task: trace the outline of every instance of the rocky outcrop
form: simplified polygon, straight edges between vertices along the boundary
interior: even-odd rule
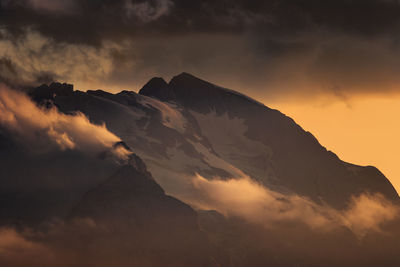
[[[44,84],[36,88],[31,89],[29,94],[30,94],[34,101],[39,102],[39,103],[46,100],[54,100],[54,97],[59,96],[68,96],[72,94],[74,90],[72,84],[54,82],[49,85]]]

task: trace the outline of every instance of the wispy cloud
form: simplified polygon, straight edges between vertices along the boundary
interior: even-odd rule
[[[85,45],[80,45],[61,43],[56,43],[51,39],[30,30],[26,30],[26,35],[13,41],[9,37],[9,33],[5,30],[0,28],[0,35],[7,37],[0,40],[0,68],[1,72],[0,77],[11,84],[36,84],[58,79],[72,83],[84,81],[83,82],[89,84],[94,81],[97,82],[108,75],[113,70],[113,64],[112,53],[118,51],[118,45],[106,44],[101,48],[96,48]]]
[[[381,225],[398,217],[399,213],[399,208],[380,195],[362,194],[358,196],[354,196],[349,202],[348,208],[344,210],[337,210],[325,204],[318,204],[310,200],[295,194],[285,194],[271,190],[248,177],[244,177],[236,179],[222,180],[218,179],[208,180],[198,175],[193,178],[192,182],[195,192],[189,196],[187,194],[184,200],[201,209],[214,209],[228,216],[238,216],[246,219],[254,223],[257,223],[269,228],[277,227],[283,222],[292,222],[303,223],[307,225],[312,229],[319,231],[328,231],[344,226],[351,230],[358,238],[361,238],[370,231],[380,231]]]
[[[133,3],[132,0],[127,0],[125,4],[126,14],[129,17],[134,17],[141,22],[146,23],[159,19],[160,17],[168,15],[170,12],[170,10],[173,6],[173,2],[170,0],[159,0],[151,1],[147,0],[137,3]]]
[[[120,147],[114,148],[115,143],[122,141],[119,137],[107,130],[105,125],[98,125],[92,124],[86,116],[81,113],[77,113],[74,115],[66,115],[59,112],[56,108],[44,109],[39,107],[32,102],[26,94],[9,89],[3,85],[0,88],[0,125],[4,127],[16,137],[29,146],[33,147],[37,150],[50,149],[55,146],[62,150],[69,149],[77,149],[85,152],[94,153],[98,153],[105,150],[110,150],[119,157],[125,158],[131,153]]]

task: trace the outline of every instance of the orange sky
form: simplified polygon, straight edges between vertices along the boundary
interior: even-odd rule
[[[320,100],[313,103],[311,101],[295,102],[275,101],[271,103],[264,101],[266,105],[279,110],[292,118],[306,130],[311,132],[318,139],[322,145],[336,153],[342,160],[356,164],[363,165],[372,165],[377,167],[392,183],[398,192],[400,192],[400,164],[399,160],[400,146],[400,96],[383,97],[371,96],[365,96],[349,100],[350,102],[337,101],[333,103],[322,105]]]

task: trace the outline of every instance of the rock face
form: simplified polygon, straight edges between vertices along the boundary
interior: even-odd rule
[[[81,111],[96,123],[105,123],[109,129],[120,137],[144,160],[156,179],[169,194],[179,195],[177,188],[183,188],[177,177],[199,175],[208,178],[219,177],[225,179],[247,175],[274,190],[287,193],[295,193],[312,199],[317,202],[323,201],[338,209],[346,206],[350,197],[364,192],[381,193],[391,200],[398,201],[398,195],[388,180],[375,167],[361,167],[341,161],[335,154],[325,149],[311,133],[305,131],[290,118],[285,115],[239,93],[209,83],[183,72],[167,83],[161,78],[152,78],[138,93],[124,91],[117,94],[112,94],[98,90],[85,93],[76,91],[72,94],[55,96],[54,102],[63,112]]]
[[[154,97],[163,101],[166,101],[171,100],[175,98],[175,95],[168,84],[164,79],[159,77],[155,77],[150,80],[147,84],[145,84],[141,90],[142,95],[145,95],[150,97]]]
[[[97,234],[92,241],[96,244],[97,240],[106,239],[110,242],[116,241],[114,247],[127,252],[123,257],[127,257],[141,266],[212,266],[212,259],[205,235],[199,230],[196,212],[188,205],[172,197],[165,195],[164,190],[155,182],[142,161],[137,156],[132,155],[131,164],[124,166],[108,179],[85,194],[79,203],[72,211],[71,218],[90,218],[97,224],[109,230],[105,233]]]
[[[53,100],[55,96],[67,96],[73,93],[73,85],[71,84],[54,82],[49,85],[45,84],[31,90],[30,94],[36,102],[40,102],[44,100]]]

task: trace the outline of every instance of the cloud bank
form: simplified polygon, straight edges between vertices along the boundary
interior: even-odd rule
[[[364,1],[332,1],[325,3],[318,1],[297,1],[291,0],[261,1],[226,0],[190,2],[179,0],[58,1],[36,0],[22,0],[16,1],[0,0],[1,43],[14,45],[17,50],[0,55],[0,67],[22,78],[42,77],[48,72],[53,73],[52,79],[73,82],[81,89],[97,89],[99,85],[112,89],[130,88],[138,89],[152,76],[163,76],[167,78],[185,71],[258,98],[295,95],[307,97],[322,94],[336,96],[340,99],[360,94],[398,94],[400,66],[396,60],[400,54],[398,38],[400,3],[396,1],[368,0]],[[39,56],[35,53],[40,42],[46,44]],[[10,67],[14,65],[14,73]]]
[[[103,229],[92,221],[87,219],[73,221],[69,223],[58,221],[46,225],[47,230],[42,232],[27,228],[18,231],[13,228],[0,227],[0,265],[14,267],[19,266],[76,266],[110,266],[101,261],[107,259],[107,255],[100,259],[88,258],[89,249],[79,244],[88,236],[93,234],[92,238]],[[110,248],[109,244],[97,240],[98,247],[106,248]],[[126,266],[126,264],[120,264],[117,266]]]
[[[352,231],[358,238],[362,238],[370,231],[381,232],[381,226],[388,222],[395,220],[400,214],[399,207],[388,201],[381,195],[373,195],[366,193],[353,197],[349,202],[347,209],[343,210],[337,210],[325,204],[319,204],[298,195],[292,194],[285,194],[273,191],[251,179],[250,177],[242,177],[237,179],[221,180],[220,179],[208,180],[198,175],[192,179],[194,189],[194,193],[183,199],[199,209],[216,210],[227,216],[235,216],[244,218],[254,223],[260,224],[268,228],[279,228],[282,223],[302,223],[308,226],[315,231],[331,231],[339,227],[346,227]]]

